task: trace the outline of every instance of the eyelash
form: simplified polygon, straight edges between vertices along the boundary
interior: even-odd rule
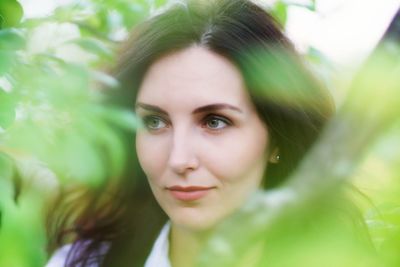
[[[226,124],[227,125],[221,128],[207,128],[213,131],[219,131],[228,127],[232,125],[232,121],[227,118],[226,117],[214,114],[208,114],[202,121],[203,125],[208,125],[206,124],[212,120],[217,120]]]
[[[150,131],[154,132],[162,129],[160,128],[155,129],[149,126],[150,121],[156,119],[154,120],[159,120],[157,121],[162,122],[167,125],[167,124],[166,120],[159,116],[153,115],[145,115],[147,116],[143,116],[142,121],[144,125],[145,128]]]
[[[233,124],[231,120],[223,116],[214,114],[207,114],[201,121],[202,127],[207,128],[211,131],[220,131],[232,125]],[[161,130],[165,127],[166,127],[168,123],[165,119],[160,116],[154,115],[145,115],[147,116],[143,116],[142,120],[145,127],[148,131],[152,132],[156,132]],[[208,123],[213,120],[216,120],[225,124],[226,125],[220,128],[216,128],[208,127],[207,124]],[[150,121],[154,119],[165,124],[166,125],[161,128],[153,128],[149,126]]]

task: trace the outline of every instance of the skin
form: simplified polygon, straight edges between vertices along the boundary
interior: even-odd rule
[[[139,130],[136,136],[136,148],[140,163],[147,177],[155,197],[172,222],[170,255],[173,266],[191,266],[188,261],[198,249],[202,235],[240,207],[252,193],[256,191],[260,186],[268,158],[268,130],[259,117],[245,87],[242,76],[236,67],[227,59],[205,48],[198,46],[194,46],[169,54],[157,60],[147,71],[139,91],[136,104],[136,112],[146,126]],[[177,199],[168,188],[175,185],[184,186],[201,186],[210,188],[204,196],[194,201],[185,201]],[[180,247],[185,248],[185,253],[176,254]]]

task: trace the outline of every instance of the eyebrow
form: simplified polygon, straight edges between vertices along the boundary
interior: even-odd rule
[[[235,106],[229,104],[223,103],[216,103],[214,104],[207,105],[200,107],[196,108],[192,113],[195,114],[219,110],[226,109],[232,110],[240,113],[244,112],[239,108]],[[139,102],[135,104],[135,108],[140,108],[151,111],[166,115],[168,114],[167,112],[157,106],[152,105]]]

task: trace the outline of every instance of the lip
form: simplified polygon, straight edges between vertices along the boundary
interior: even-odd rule
[[[174,198],[175,198],[182,201],[193,201],[198,200],[206,196],[211,190],[215,188],[215,187],[192,186],[170,186],[172,187],[167,187],[168,190]]]

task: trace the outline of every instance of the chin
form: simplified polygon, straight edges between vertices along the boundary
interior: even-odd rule
[[[179,214],[175,213],[176,214],[171,214],[170,218],[171,222],[175,225],[187,229],[185,230],[200,232],[206,231],[211,229],[215,227],[219,220],[210,216],[207,216],[204,214],[199,213],[195,211],[186,211],[184,212],[179,212]]]

